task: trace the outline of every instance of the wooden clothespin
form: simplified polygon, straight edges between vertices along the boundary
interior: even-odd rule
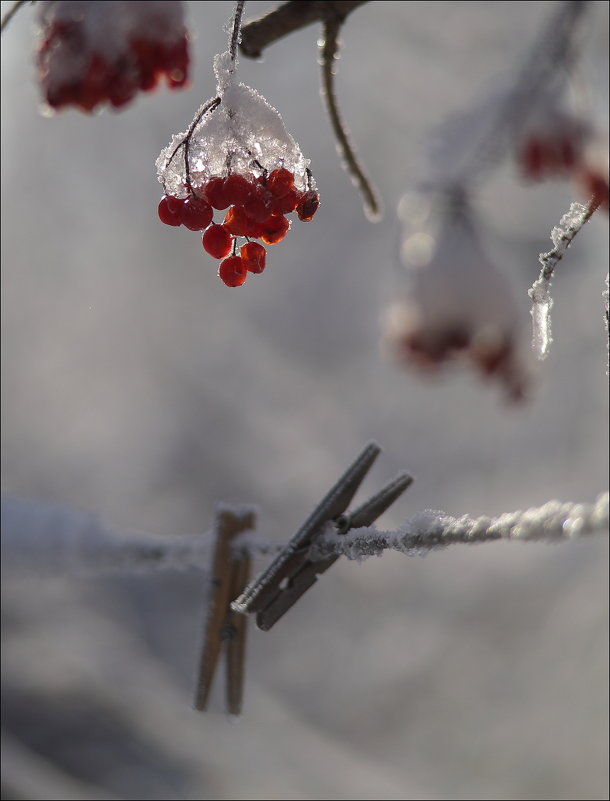
[[[240,715],[242,707],[244,678],[246,628],[247,619],[231,610],[230,603],[244,588],[249,580],[251,560],[247,552],[234,550],[233,542],[238,534],[255,528],[255,512],[251,509],[240,511],[221,506],[217,511],[214,530],[215,540],[212,567],[212,592],[209,602],[199,669],[195,701],[195,708],[202,711],[206,709],[221,650],[225,645],[226,663],[226,711],[232,715]]]
[[[338,533],[345,534],[349,529],[370,525],[403,493],[413,480],[408,474],[402,473],[361,506],[349,514],[345,511],[381,450],[375,443],[369,443],[334,486],[286,546],[263,572],[245,588],[241,595],[230,605],[233,610],[242,614],[256,613],[257,626],[265,631],[270,629],[316,581],[318,576],[327,570],[339,557],[333,556],[321,561],[309,560],[310,547],[315,539],[330,523]]]

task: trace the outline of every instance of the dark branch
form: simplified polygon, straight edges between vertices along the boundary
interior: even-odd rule
[[[2,19],[0,29],[1,32],[4,32],[5,27],[6,27],[14,15],[28,0],[16,0],[11,7],[6,13]],[[30,0],[30,2],[33,6],[35,0]]]
[[[229,47],[229,50],[232,62],[235,62],[237,51],[237,47],[239,42],[241,29],[241,23],[245,2],[245,0],[238,0],[235,5],[231,35]]]
[[[376,195],[359,162],[358,158],[349,138],[348,132],[340,114],[334,88],[334,66],[338,49],[338,35],[342,23],[333,17],[324,21],[324,38],[321,44],[322,95],[337,142],[338,149],[343,161],[343,165],[362,195],[366,216],[374,222],[380,218],[380,205]]]
[[[243,26],[240,52],[245,56],[252,58],[259,58],[266,47],[281,38],[293,32],[316,22],[324,22],[330,18],[342,23],[353,10],[364,4],[368,0],[290,0],[262,17]]]

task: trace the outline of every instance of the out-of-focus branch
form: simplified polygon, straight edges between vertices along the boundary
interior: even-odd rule
[[[252,58],[259,58],[266,47],[281,38],[295,31],[315,22],[323,22],[331,17],[342,23],[354,9],[364,4],[368,0],[290,0],[265,15],[244,25],[241,34],[240,52],[245,56]]]
[[[36,0],[16,0],[11,7],[6,13],[3,17],[0,24],[0,32],[4,32],[5,27],[6,27],[16,12],[27,2],[33,5]]]

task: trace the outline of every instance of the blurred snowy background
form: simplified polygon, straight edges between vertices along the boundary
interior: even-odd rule
[[[606,358],[601,296],[608,257],[608,218],[596,214],[558,267],[554,287],[554,344],[529,401],[515,408],[469,373],[451,373],[432,383],[400,371],[380,356],[380,317],[402,284],[396,202],[414,184],[430,130],[519,63],[555,4],[546,2],[373,2],[357,10],[346,23],[336,89],[363,162],[385,201],[386,217],[376,226],[364,220],[359,197],[341,168],[319,97],[315,26],[303,30],[270,47],[261,63],[241,59],[241,76],[276,106],[312,164],[323,202],[314,222],[295,225],[285,241],[271,249],[267,271],[238,291],[224,287],[197,234],[159,224],[155,158],[174,132],[185,129],[198,105],[214,94],[212,55],[224,48],[230,2],[189,3],[194,61],[192,90],[143,96],[120,114],[40,116],[32,61],[35,12],[26,6],[12,21],[2,40],[2,488],[4,493],[96,512],[109,526],[173,535],[206,531],[218,501],[257,504],[262,538],[286,541],[365,442],[375,438],[384,450],[363,491],[365,495],[405,468],[417,481],[379,524],[387,529],[426,507],[454,514],[497,514],[550,500],[592,501],[608,484]],[[209,713],[190,710],[206,588],[197,572],[82,580],[5,578],[3,593],[3,798],[602,799],[608,796],[608,644],[607,541],[604,537],[555,547],[511,543],[449,549],[420,560],[390,553],[360,565],[342,559],[270,634],[251,629],[244,715],[237,721],[224,718],[220,680]],[[528,289],[538,274],[537,256],[576,194],[565,182],[526,188],[507,164],[481,187],[477,200],[489,246],[515,286],[529,336]],[[585,22],[578,75],[597,123],[607,130],[608,5],[594,1]],[[246,21],[271,7],[251,1]]]

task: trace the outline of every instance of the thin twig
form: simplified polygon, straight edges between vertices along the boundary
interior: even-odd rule
[[[182,146],[184,149],[185,179],[192,195],[194,193],[191,185],[190,178],[189,147],[191,138],[197,126],[205,114],[212,111],[221,103],[221,97],[216,97],[200,107],[184,137],[175,148],[171,154],[166,160],[163,170],[167,169]],[[165,193],[167,194],[165,183],[163,183]]]
[[[232,62],[235,62],[237,53],[237,49],[241,36],[241,23],[245,2],[245,0],[237,0],[233,14],[231,34],[229,46],[230,57]]]
[[[334,88],[334,65],[338,49],[338,37],[342,21],[336,17],[329,17],[324,22],[324,38],[321,44],[321,60],[322,94],[345,168],[362,195],[365,213],[370,220],[375,221],[380,218],[380,205],[377,197],[359,162],[340,114]]]
[[[316,22],[322,22],[328,18],[329,14],[342,21],[355,9],[369,0],[290,0],[260,18],[247,23],[242,30],[242,40],[240,46],[241,55],[251,58],[260,58],[266,47],[287,35],[306,26]]]
[[[13,4],[11,8],[7,11],[2,20],[0,24],[0,33],[3,33],[5,28],[15,14],[25,3],[29,1],[33,5],[36,0],[17,0]]]

